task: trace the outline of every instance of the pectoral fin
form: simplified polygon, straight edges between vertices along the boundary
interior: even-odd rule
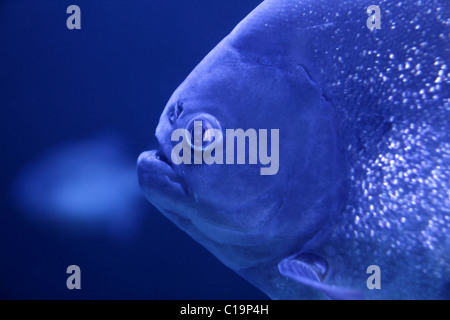
[[[317,289],[322,291],[331,299],[342,300],[361,299],[362,297],[361,293],[356,290],[329,285],[322,282],[325,277],[328,270],[328,264],[325,258],[305,252],[283,259],[278,265],[278,269],[281,274],[300,283]]]

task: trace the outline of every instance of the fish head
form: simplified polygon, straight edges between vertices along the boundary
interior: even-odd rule
[[[338,172],[337,165],[333,111],[302,66],[293,60],[278,61],[260,60],[257,55],[242,54],[226,38],[200,63],[172,95],[163,112],[156,130],[156,136],[160,145],[159,149],[142,153],[138,160],[138,172],[140,184],[148,200],[179,227],[212,252],[225,264],[233,269],[245,268],[264,260],[282,257],[295,245],[310,238],[319,231],[327,220],[337,201],[335,190]],[[194,154],[195,146],[193,129],[199,121],[203,127],[202,135],[208,129],[215,129],[222,133],[223,153],[223,164],[174,163],[173,152],[181,137],[173,138],[173,133],[180,129],[193,134],[186,139]],[[248,145],[244,164],[226,162],[229,142],[226,131],[238,129],[246,130],[253,129],[261,141],[261,129],[267,129],[267,149],[270,154],[278,153],[278,162],[270,174],[262,174],[262,168],[269,166],[259,163],[250,165]],[[278,130],[278,150],[274,150],[275,143],[272,130]],[[200,141],[200,148],[206,148],[211,141]]]

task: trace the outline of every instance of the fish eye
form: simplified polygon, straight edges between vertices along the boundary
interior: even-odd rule
[[[201,146],[201,150],[203,150],[214,141],[216,137],[214,135],[213,131],[208,129],[214,129],[222,131],[221,125],[218,120],[214,117],[208,114],[201,114],[195,116],[190,120],[186,126],[187,133],[188,131],[191,137],[187,136],[187,141],[189,141],[192,148],[197,149]]]

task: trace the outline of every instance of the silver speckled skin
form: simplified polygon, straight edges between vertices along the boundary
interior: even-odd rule
[[[344,256],[334,283],[361,289],[367,298],[414,299],[450,299],[450,87],[449,83],[450,69],[450,3],[446,1],[389,1],[351,1],[332,4],[329,15],[323,16],[327,9],[311,9],[318,22],[334,24],[319,31],[313,45],[315,52],[314,61],[320,61],[321,80],[326,94],[343,116],[343,127],[350,170],[348,203],[345,210],[338,215],[327,242],[322,248],[324,256]],[[366,17],[361,15],[363,4],[378,4],[382,10],[381,29],[368,32],[365,23]],[[382,289],[369,291],[365,287],[365,269],[372,264],[380,265],[382,275]],[[310,1],[312,8],[317,8],[329,1]],[[312,17],[307,7],[297,15]]]

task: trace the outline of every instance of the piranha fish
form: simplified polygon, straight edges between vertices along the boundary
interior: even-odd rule
[[[205,57],[173,94],[163,112],[155,132],[161,148],[140,154],[137,165],[140,185],[147,199],[167,217],[229,267],[274,299],[450,299],[450,167],[449,119],[450,113],[449,67],[450,2],[437,0],[395,1],[265,0]],[[204,129],[279,129],[279,169],[275,175],[260,175],[260,164],[173,164],[172,151],[179,141],[173,141],[172,134],[177,128],[191,131],[193,121],[201,122]],[[207,148],[215,139],[203,139],[201,148]],[[378,4],[378,12],[366,9]]]

